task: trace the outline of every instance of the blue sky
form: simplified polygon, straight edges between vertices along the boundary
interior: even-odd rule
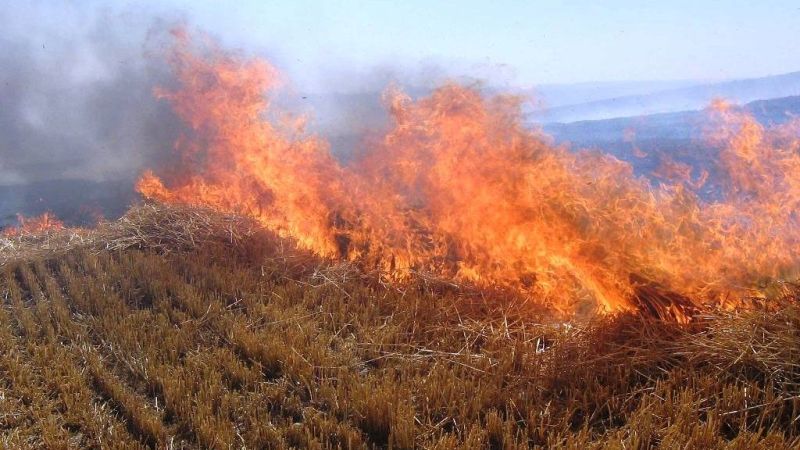
[[[523,86],[546,83],[569,83],[591,81],[668,80],[694,79],[715,80],[767,75],[800,70],[800,4],[797,0],[665,1],[416,1],[274,1],[122,0],[114,2],[91,0],[65,2],[36,0],[14,4],[14,19],[26,16],[40,26],[61,26],[65,23],[80,24],[87,11],[106,10],[115,14],[180,18],[219,37],[224,43],[269,56],[280,69],[302,87],[329,76],[354,76],[381,68],[413,72],[442,71],[449,75],[465,75],[480,78],[493,78]]]
[[[175,0],[157,8],[183,10],[189,20],[234,43],[259,45],[271,52],[294,73],[314,73],[329,67],[349,67],[356,71],[383,65],[411,66],[428,64],[479,72],[499,72],[520,84],[622,80],[724,79],[781,73],[800,69],[800,1],[627,1],[358,1],[274,1],[204,2],[193,0]]]

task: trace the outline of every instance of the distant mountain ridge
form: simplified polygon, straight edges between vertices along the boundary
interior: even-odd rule
[[[596,149],[610,154],[631,164],[635,174],[650,177],[665,159],[687,164],[693,168],[694,177],[699,177],[703,170],[710,172],[710,177],[704,188],[703,195],[713,196],[718,189],[720,179],[716,177],[717,155],[708,145],[703,136],[710,117],[707,110],[694,110],[598,120],[588,120],[569,123],[552,123],[543,125],[543,131],[552,137],[557,144],[565,144],[574,149]],[[773,99],[753,101],[740,107],[766,126],[784,123],[800,116],[800,95]]]
[[[650,94],[656,92],[678,89],[708,83],[700,80],[669,80],[665,81],[657,80],[655,81],[614,81],[553,84],[546,84],[536,85],[527,89],[523,89],[521,93],[532,99],[534,103],[550,109],[576,105],[622,97]]]
[[[587,120],[568,123],[552,123],[544,125],[543,130],[560,142],[568,141],[582,146],[589,145],[602,147],[604,143],[623,143],[625,133],[633,132],[635,140],[650,139],[687,139],[699,137],[701,129],[707,118],[707,112],[703,109],[596,120]],[[763,125],[771,125],[783,123],[795,117],[800,117],[800,95],[764,100],[758,100],[746,104],[741,107],[750,113]]]
[[[620,117],[640,116],[649,114],[702,109],[715,98],[723,98],[738,103],[800,95],[800,71],[778,75],[705,84],[662,90],[646,94],[637,94],[531,111],[527,116],[530,121],[541,123],[565,123],[586,120],[599,120]]]

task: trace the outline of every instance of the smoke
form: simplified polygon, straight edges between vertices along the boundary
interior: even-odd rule
[[[170,166],[175,154],[173,147],[184,126],[174,114],[168,102],[158,99],[153,92],[156,87],[169,87],[175,82],[165,54],[174,42],[168,30],[187,21],[183,13],[171,12],[170,7],[108,7],[88,2],[34,2],[5,5],[0,12],[0,68],[0,202],[0,227],[12,221],[16,213],[39,214],[49,209],[71,223],[84,221],[74,211],[89,209],[112,217],[136,199],[132,184],[145,168]],[[344,159],[359,144],[366,130],[378,129],[387,117],[380,93],[390,84],[401,84],[411,94],[426,94],[446,76],[443,69],[431,60],[412,70],[387,64],[374,68],[355,68],[342,61],[310,72],[302,86],[293,85],[289,76],[276,94],[282,108],[308,117],[309,131],[327,136],[336,155]],[[261,53],[273,53],[243,37],[236,44]],[[276,59],[282,73],[292,62],[279,53]]]
[[[74,179],[100,182],[133,179],[142,167],[152,165],[170,154],[170,148],[180,124],[167,106],[153,98],[153,86],[169,82],[169,73],[163,62],[152,56],[159,51],[163,23],[145,17],[69,7],[55,8],[10,6],[0,13],[0,25],[4,30],[0,43],[0,97],[4,106],[0,109],[0,185],[31,183],[53,180]]]

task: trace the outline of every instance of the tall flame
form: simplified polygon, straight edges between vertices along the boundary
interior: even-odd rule
[[[800,261],[796,251],[800,232],[797,213],[800,200],[800,163],[797,122],[767,131],[752,118],[721,102],[712,106],[715,127],[709,130],[708,151],[719,151],[719,176],[725,180],[723,193],[708,201],[696,194],[706,176],[691,180],[691,170],[676,163],[666,165],[655,188],[649,179],[635,176],[630,165],[607,155],[552,145],[544,134],[523,125],[518,97],[484,95],[474,89],[453,84],[444,85],[425,98],[414,100],[395,88],[384,95],[392,123],[388,131],[345,166],[333,158],[325,141],[304,132],[303,121],[282,114],[269,104],[266,94],[277,86],[277,72],[265,62],[223,52],[210,43],[197,46],[181,31],[171,59],[180,88],[157,93],[168,100],[190,129],[175,146],[182,156],[182,166],[160,178],[150,171],[141,177],[137,188],[144,196],[162,201],[198,204],[254,216],[266,227],[325,257],[348,259],[401,278],[420,270],[481,284],[515,288],[568,312],[589,301],[606,311],[638,308],[637,296],[651,288],[670,293],[694,304],[735,304],[752,293],[752,287],[763,278],[783,279],[796,276]]]

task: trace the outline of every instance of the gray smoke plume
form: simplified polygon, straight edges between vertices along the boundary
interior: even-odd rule
[[[0,12],[0,26],[4,31],[0,38],[0,180],[0,225],[16,212],[35,214],[47,209],[72,214],[82,207],[106,212],[111,204],[123,209],[133,197],[132,184],[143,168],[161,164],[172,156],[171,146],[182,127],[168,105],[153,96],[154,86],[170,84],[169,70],[160,54],[169,43],[166,37],[167,22],[153,19],[145,14],[123,14],[66,3],[59,7],[42,3],[24,4],[6,5]]]
[[[62,11],[64,23],[61,27],[37,21],[37,11],[15,11],[12,7],[0,13],[0,25],[5,30],[0,42],[0,99],[0,185],[58,179],[79,179],[99,181],[132,177],[146,163],[167,154],[179,125],[168,106],[151,95],[154,86],[168,82],[169,72],[161,60],[147,55],[158,50],[158,45],[146,48],[153,41],[146,38],[159,34],[158,23],[145,24],[143,18],[125,17],[97,11]]]

